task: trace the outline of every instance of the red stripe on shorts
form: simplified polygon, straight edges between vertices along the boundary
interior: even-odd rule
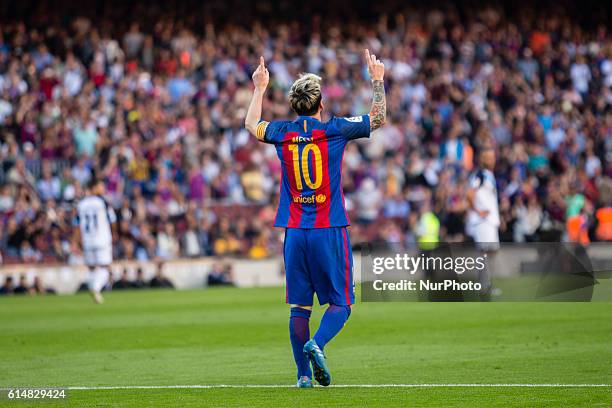
[[[349,256],[348,245],[347,241],[346,228],[342,228],[344,246],[345,254],[345,262],[346,266],[345,271],[345,293],[347,305],[351,305],[350,297],[349,293],[350,277],[350,267]]]

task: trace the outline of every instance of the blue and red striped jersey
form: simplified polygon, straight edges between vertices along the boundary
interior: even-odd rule
[[[259,122],[256,133],[259,140],[275,145],[282,167],[282,176],[280,190],[280,200],[275,222],[275,227],[300,228],[316,228],[339,227],[351,225],[345,208],[341,177],[344,148],[350,140],[370,136],[370,125],[369,114],[350,118],[333,118],[325,123],[311,117],[301,116],[292,121]]]

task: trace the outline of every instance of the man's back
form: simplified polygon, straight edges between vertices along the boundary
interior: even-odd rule
[[[345,210],[341,179],[344,148],[349,140],[368,136],[385,123],[386,105],[384,85],[384,64],[366,49],[364,55],[372,81],[373,96],[370,114],[351,118],[334,118],[324,123],[320,121],[323,108],[321,78],[315,74],[303,74],[292,85],[288,95],[291,109],[300,116],[294,121],[265,122],[261,120],[264,94],[269,81],[269,74],[262,55],[259,65],[253,74],[254,92],[245,120],[246,129],[260,141],[275,145],[282,167],[281,193],[275,226],[285,227],[284,258],[286,273],[286,303],[291,305],[289,330],[292,348],[297,370],[297,388],[312,388],[312,376],[321,385],[328,386],[332,381],[323,350],[326,344],[340,332],[351,313],[351,305],[355,302],[353,278],[353,259],[348,230],[349,220]],[[329,304],[316,333],[310,340],[309,322],[315,293],[320,304]]]
[[[341,178],[343,153],[347,142],[353,139],[370,136],[369,115],[364,115],[351,118],[333,118],[325,123],[308,116],[301,116],[292,121],[261,122],[257,128],[257,135],[260,140],[275,145],[282,167],[281,195],[275,223],[275,227],[302,228],[323,228],[348,226],[350,222],[345,209]]]
[[[84,248],[100,248],[112,245],[112,240],[111,223],[115,221],[115,216],[113,211],[100,196],[91,195],[83,198],[79,203],[77,207],[82,240]]]

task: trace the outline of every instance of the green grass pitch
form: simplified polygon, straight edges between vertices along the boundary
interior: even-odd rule
[[[284,303],[284,288],[233,289],[229,288],[179,292],[169,291],[116,292],[107,294],[105,305],[95,306],[86,295],[28,298],[22,297],[0,298],[0,387],[84,386],[293,384],[296,376],[288,336],[288,308]],[[451,383],[612,384],[612,303],[507,303],[358,303],[344,330],[326,348],[334,384],[447,384]],[[572,388],[467,387],[447,388],[318,388],[308,390],[277,388],[71,390],[68,399],[60,402],[14,402],[0,396],[1,406],[123,407],[174,406],[272,407],[307,406],[343,407],[426,406],[488,407],[537,406],[612,406],[612,387]],[[310,330],[316,329],[323,308],[315,308]]]

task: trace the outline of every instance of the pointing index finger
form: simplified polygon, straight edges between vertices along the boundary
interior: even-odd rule
[[[364,55],[366,62],[369,68],[371,65],[371,60],[370,56],[369,49],[365,49],[364,51]]]

